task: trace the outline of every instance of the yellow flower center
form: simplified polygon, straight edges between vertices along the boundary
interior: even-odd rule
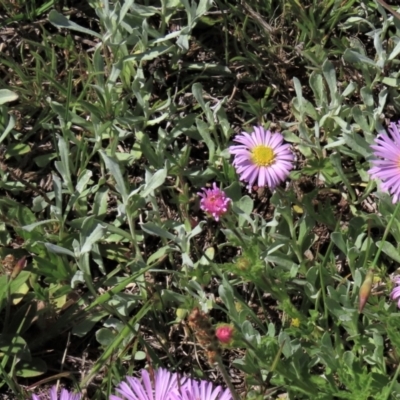
[[[293,318],[291,321],[291,326],[298,328],[300,325],[300,319],[296,318]]]
[[[256,164],[258,167],[267,166],[271,165],[275,160],[275,156],[274,152],[272,148],[264,145],[258,145],[253,148],[251,158],[254,164]]]
[[[239,270],[243,271],[247,270],[250,266],[250,262],[247,258],[243,257],[240,257],[237,261],[237,263],[236,264]]]

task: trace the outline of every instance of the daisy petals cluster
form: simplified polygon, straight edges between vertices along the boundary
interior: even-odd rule
[[[178,374],[170,372],[161,368],[154,372],[154,385],[149,373],[147,370],[141,370],[141,379],[136,377],[126,377],[125,380],[120,383],[116,390],[122,397],[115,395],[110,395],[110,400],[166,400],[170,398],[170,393],[178,387]]]
[[[399,129],[400,121],[396,124],[392,122],[389,127],[388,130],[390,134],[380,134],[375,140],[375,145],[371,146],[375,158],[371,162],[373,166],[368,172],[372,178],[382,180],[381,189],[382,191],[390,193],[393,197],[393,203],[397,203],[400,198],[400,134]]]
[[[60,394],[58,395],[56,386],[54,386],[50,389],[49,394],[49,396],[50,400],[80,400],[81,398],[81,394],[76,394],[72,393],[65,389],[61,389]],[[32,400],[44,400],[45,397],[43,397],[36,395],[32,395]]]
[[[217,221],[219,221],[219,218],[228,211],[228,209],[231,199],[227,197],[224,191],[217,187],[216,183],[214,181],[212,188],[202,188],[203,192],[199,192],[198,194],[201,198],[200,203],[200,208],[208,214],[212,216]]]
[[[119,395],[110,395],[109,400],[233,400],[231,393],[228,389],[224,389],[220,386],[204,380],[198,381],[192,379],[188,379],[176,373],[172,373],[164,369],[160,368],[154,371],[154,380],[147,370],[141,370],[141,378],[133,377],[127,377],[115,388]],[[52,400],[81,400],[81,394],[74,394],[65,389],[61,389],[59,396],[55,386],[50,389],[49,394],[44,396],[32,395],[31,400],[43,400],[49,398]]]
[[[279,133],[272,133],[260,126],[256,126],[252,133],[243,132],[235,137],[234,140],[238,145],[230,146],[229,150],[234,156],[233,164],[240,179],[248,183],[249,191],[256,181],[259,187],[267,186],[272,190],[287,178],[290,171],[293,167],[294,155],[290,148],[290,144],[284,144],[284,137]]]
[[[224,390],[221,386],[214,386],[213,383],[205,381],[197,381],[185,378],[176,373],[173,373],[161,368],[154,371],[154,384],[147,371],[142,370],[141,379],[133,377],[126,377],[124,381],[119,384],[117,391],[122,397],[115,395],[110,395],[110,400],[232,400],[232,395],[228,389]]]
[[[232,400],[231,392],[227,389],[223,390],[222,386],[214,386],[213,383],[204,380],[200,381],[189,379],[182,387],[181,389],[173,393],[172,394],[171,400]]]
[[[397,305],[399,309],[400,307],[400,276],[398,276],[394,278],[393,281],[397,286],[393,288],[392,293],[391,291],[390,297],[392,300],[397,301]]]

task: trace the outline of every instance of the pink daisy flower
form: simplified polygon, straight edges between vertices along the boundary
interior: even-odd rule
[[[376,144],[370,147],[374,150],[373,155],[377,158],[371,161],[373,167],[368,172],[372,178],[381,180],[382,182],[380,187],[382,191],[390,193],[393,197],[392,202],[395,203],[399,201],[400,195],[400,141],[399,122],[396,124],[391,122],[388,129],[390,136],[387,134],[379,134],[375,141]]]
[[[200,381],[190,379],[177,391],[173,392],[171,396],[171,400],[232,400],[233,398],[231,393],[228,388],[224,390],[221,386],[216,386],[212,383],[204,380]]]
[[[397,286],[393,288],[392,293],[391,291],[390,297],[392,300],[397,301],[397,305],[399,309],[400,307],[400,276],[398,276],[394,278],[393,281]]]
[[[248,188],[250,191],[256,180],[259,187],[267,186],[272,190],[287,178],[289,172],[293,167],[294,157],[289,144],[283,144],[283,136],[279,133],[272,133],[260,126],[256,126],[252,133],[243,132],[235,137],[234,141],[241,144],[230,146],[229,150],[234,156],[233,164],[239,176],[242,181],[248,182]]]
[[[60,393],[58,396],[56,386],[53,386],[50,390],[48,395],[44,395],[40,396],[36,395],[32,395],[32,400],[42,400],[46,399],[55,400],[80,400],[81,398],[81,394],[74,394],[65,389],[61,389]]]
[[[164,369],[160,368],[154,372],[154,383],[152,380],[148,371],[144,370],[141,371],[141,379],[134,377],[126,377],[125,380],[120,383],[116,390],[122,396],[111,395],[109,400],[168,400],[173,391],[178,389],[179,386],[177,373],[172,373]]]
[[[154,382],[150,377],[149,373],[143,369],[141,373],[142,379],[131,377],[126,377],[124,381],[120,383],[116,390],[122,396],[111,395],[109,400],[233,400],[232,395],[228,389],[224,390],[221,386],[214,386],[213,383],[203,380],[199,382],[198,381],[186,378],[177,373],[172,373],[164,369],[160,368],[154,371]]]
[[[215,221],[219,221],[220,216],[224,214],[228,211],[228,207],[231,200],[230,198],[226,196],[225,192],[218,188],[214,181],[212,189],[202,188],[204,193],[199,192],[198,194],[201,198],[200,203],[200,208],[208,214],[214,217]]]

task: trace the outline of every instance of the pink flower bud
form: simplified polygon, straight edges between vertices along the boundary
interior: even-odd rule
[[[223,324],[219,326],[215,329],[215,334],[220,343],[226,344],[230,343],[233,339],[234,329],[231,325],[227,324]]]

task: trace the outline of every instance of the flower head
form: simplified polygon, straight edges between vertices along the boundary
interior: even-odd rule
[[[394,278],[393,281],[397,286],[393,288],[392,293],[391,291],[390,297],[392,300],[397,301],[397,305],[399,309],[400,307],[400,276],[398,276]]]
[[[215,330],[215,335],[219,341],[223,344],[228,344],[232,342],[234,333],[234,329],[232,325],[228,324],[220,324]]]
[[[371,146],[374,156],[377,158],[371,161],[373,167],[368,172],[372,178],[382,180],[381,191],[388,192],[393,196],[393,203],[398,202],[400,197],[400,142],[399,121],[397,125],[394,123],[390,123],[389,130],[390,135],[386,134],[380,134],[375,140],[376,144]]]
[[[214,181],[212,189],[202,188],[204,193],[199,192],[198,195],[201,197],[200,204],[201,209],[212,216],[213,216],[216,221],[219,221],[220,216],[226,213],[228,209],[229,204],[232,200],[226,196],[225,192],[218,188]]]
[[[300,327],[301,322],[299,318],[295,318],[291,319],[290,325],[293,327],[297,328]]]
[[[32,395],[32,400],[44,400],[44,399],[49,397],[50,400],[80,400],[82,395],[78,394],[74,394],[65,389],[61,389],[60,394],[58,397],[56,385],[55,387],[54,385],[49,391],[49,395],[45,397],[36,395]]]
[[[234,141],[241,144],[230,146],[229,150],[234,156],[233,164],[241,180],[248,182],[248,189],[250,190],[256,180],[259,187],[267,186],[272,190],[279,184],[285,180],[293,166],[294,157],[289,144],[283,144],[283,136],[279,133],[272,133],[262,127],[256,126],[251,134],[243,132],[235,137]]]
[[[171,400],[232,400],[233,398],[231,392],[227,389],[223,390],[222,386],[214,386],[213,383],[203,380],[199,382],[195,380],[189,379],[180,389],[172,394]]]
[[[142,379],[127,376],[126,381],[121,382],[117,388],[122,397],[111,395],[109,400],[232,400],[232,396],[229,390],[225,390],[220,386],[215,387],[212,383],[204,380],[199,382],[191,379],[187,379],[176,373],[172,373],[164,369],[160,368],[154,372],[154,384],[152,381],[149,374],[145,369],[141,373]]]
[[[115,395],[110,395],[110,400],[166,400],[170,399],[170,396],[173,391],[178,389],[178,374],[170,372],[164,369],[160,368],[154,372],[154,383],[146,370],[142,370],[141,375],[142,379],[134,377],[126,377],[126,380],[120,383],[116,390],[122,397]]]

